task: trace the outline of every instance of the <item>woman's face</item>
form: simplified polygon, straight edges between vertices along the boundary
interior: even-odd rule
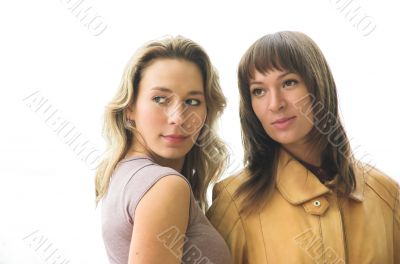
[[[160,157],[167,159],[176,159],[183,158],[190,150],[193,146],[204,123],[207,114],[202,75],[196,64],[184,60],[172,59],[157,59],[144,70],[138,89],[138,94],[134,105],[128,114],[128,118],[135,121],[136,127],[140,134],[144,140],[147,147]],[[135,140],[139,140],[140,136],[136,135]]]
[[[255,71],[254,78],[250,80],[250,90],[252,106],[257,117],[260,121],[265,131],[272,139],[288,148],[301,146],[306,142],[306,138],[313,126],[313,115],[311,107],[311,102],[308,90],[303,80],[298,74],[285,71],[273,70],[265,74]]]

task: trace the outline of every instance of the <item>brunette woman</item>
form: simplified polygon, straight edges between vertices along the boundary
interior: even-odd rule
[[[264,36],[255,42],[244,54],[239,65],[240,116],[245,156],[245,167],[242,172],[223,181],[215,186],[213,204],[208,213],[210,220],[227,242],[233,255],[234,263],[264,264],[269,263],[348,263],[352,264],[367,263],[400,263],[400,218],[399,185],[383,173],[353,158],[348,138],[339,117],[336,86],[332,74],[322,53],[315,43],[303,33],[286,31]]]

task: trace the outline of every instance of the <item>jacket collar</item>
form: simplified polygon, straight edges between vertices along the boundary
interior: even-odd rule
[[[321,183],[317,177],[312,172],[308,170],[299,162],[281,147],[279,154],[279,158],[277,170],[277,177],[276,182],[277,188],[285,199],[292,204],[297,205],[304,203],[310,200],[333,191],[328,187],[335,185],[335,179],[325,185]],[[361,202],[364,200],[364,188],[365,182],[362,173],[355,172],[356,184],[356,189],[348,196],[354,200]]]

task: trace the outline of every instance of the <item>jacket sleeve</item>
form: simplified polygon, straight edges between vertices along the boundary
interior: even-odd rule
[[[398,185],[397,192],[397,196],[394,208],[394,234],[394,263],[399,264],[400,264],[400,189]]]
[[[232,196],[227,190],[224,182],[220,182],[215,185],[213,189],[213,201],[212,205],[208,211],[207,216],[213,225],[225,240],[230,250],[234,264],[248,264],[247,253],[247,246],[245,232],[242,219],[240,216],[237,206]]]

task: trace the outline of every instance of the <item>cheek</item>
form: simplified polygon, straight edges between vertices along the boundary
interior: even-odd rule
[[[313,126],[313,108],[311,100],[309,98],[300,103],[294,104],[294,107],[296,111],[298,116],[301,118],[303,126],[308,129]]]
[[[264,127],[264,129],[266,129],[267,121],[268,120],[267,113],[265,110],[266,108],[266,104],[265,100],[252,100],[252,108],[256,116],[261,123]]]
[[[310,104],[306,104],[302,107],[297,109],[297,114],[299,121],[298,130],[298,134],[299,134],[303,136],[307,135],[312,129],[313,127],[313,112],[311,107],[310,106],[311,102]]]
[[[202,108],[195,109],[191,111],[185,119],[185,123],[183,127],[185,129],[185,133],[188,134],[193,134],[200,131],[201,129],[204,125],[207,114],[207,111],[205,107],[200,107]]]
[[[157,106],[152,106],[150,102],[149,104],[145,104],[141,105],[138,108],[136,122],[137,125],[139,130],[147,130],[147,131],[151,130],[157,126],[158,125],[163,125],[166,119],[165,114],[162,108]]]
[[[312,107],[313,109],[312,102],[310,95],[311,96],[307,89],[304,86],[302,89],[298,89],[295,93],[291,94],[288,100],[294,109],[300,114],[308,118],[310,118],[310,116],[312,121]]]

